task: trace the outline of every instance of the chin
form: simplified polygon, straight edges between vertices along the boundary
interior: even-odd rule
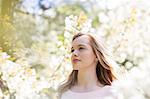
[[[73,70],[78,70],[78,68],[77,67],[73,67]]]
[[[78,68],[73,68],[73,70],[78,70]]]

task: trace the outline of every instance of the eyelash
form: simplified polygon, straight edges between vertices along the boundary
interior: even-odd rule
[[[83,49],[85,48],[80,47],[79,50]]]
[[[79,50],[85,49],[81,47],[80,46]],[[70,51],[73,52],[75,50],[73,49]]]

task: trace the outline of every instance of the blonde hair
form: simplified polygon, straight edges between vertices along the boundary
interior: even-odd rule
[[[79,33],[75,35],[74,34],[72,41],[72,42],[77,38],[83,35],[87,35],[89,38],[91,44],[91,48],[92,47],[95,54],[98,59],[98,62],[96,68],[96,72],[98,80],[101,84],[106,85],[111,85],[112,81],[117,78],[115,76],[115,75],[113,71],[113,69],[111,63],[109,63],[108,59],[108,55],[105,48],[104,47],[104,46],[101,41],[100,41],[93,36],[94,35],[88,34]],[[61,94],[69,89],[77,83],[77,80],[78,70],[73,70],[69,76],[67,82],[66,82],[59,87],[59,92],[61,97]]]

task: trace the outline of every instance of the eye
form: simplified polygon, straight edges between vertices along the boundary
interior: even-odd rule
[[[71,53],[74,52],[74,49],[71,49]]]
[[[81,47],[78,49],[81,50],[85,48]]]

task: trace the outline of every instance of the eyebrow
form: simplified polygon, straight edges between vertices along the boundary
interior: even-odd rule
[[[83,44],[80,44],[76,46],[85,46],[83,47],[87,46]],[[71,49],[73,48],[72,46]]]

